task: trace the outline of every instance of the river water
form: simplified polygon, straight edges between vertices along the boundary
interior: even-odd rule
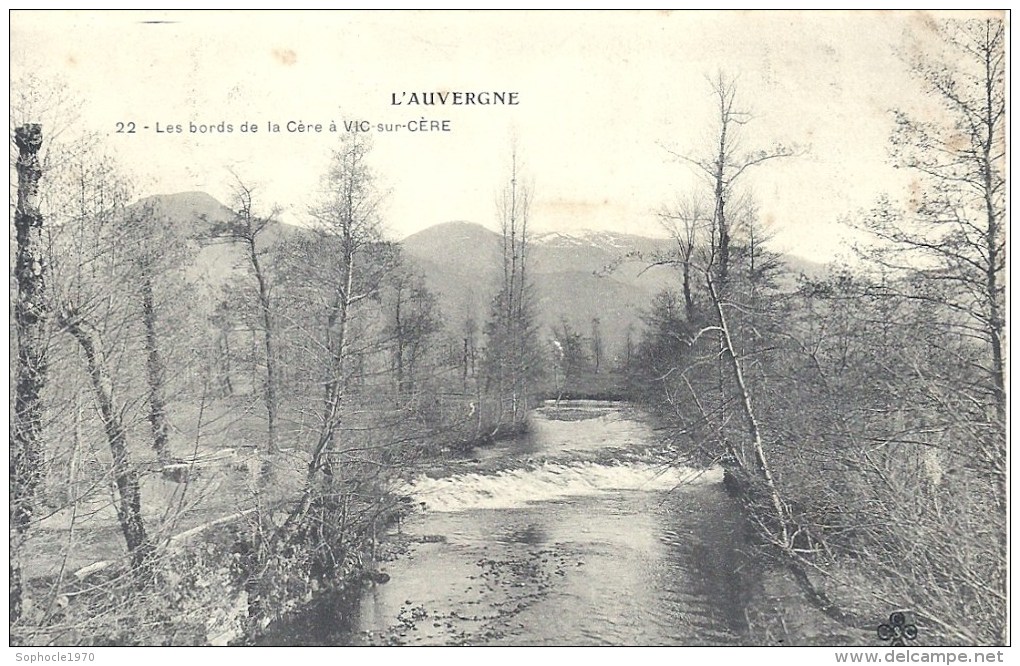
[[[671,462],[644,415],[622,403],[567,401],[547,404],[535,411],[530,435],[475,452],[440,478],[421,476],[404,489],[423,510],[402,523],[397,538],[409,544],[407,552],[382,566],[390,581],[365,587],[359,599],[321,605],[313,616],[291,627],[287,642],[341,645],[722,645],[746,643],[746,566],[744,527],[738,507],[723,491],[721,469],[695,470]]]

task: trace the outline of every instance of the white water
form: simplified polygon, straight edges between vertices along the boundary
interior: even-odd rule
[[[639,491],[669,491],[697,485],[719,483],[722,479],[723,470],[719,467],[703,470],[638,462],[624,462],[612,464],[579,461],[568,463],[543,463],[531,468],[510,469],[489,474],[471,473],[436,479],[422,476],[401,491],[423,504],[426,511],[451,512],[475,509],[502,509],[519,508],[532,503],[572,497],[592,496],[608,491],[630,490]]]

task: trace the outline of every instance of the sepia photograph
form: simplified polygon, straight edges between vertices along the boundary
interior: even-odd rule
[[[1008,11],[312,10],[11,10],[10,27],[9,230],[9,647],[15,661],[103,661],[110,647],[660,646],[700,650],[695,664],[749,648],[827,662],[1001,662],[1010,639],[1007,251]]]

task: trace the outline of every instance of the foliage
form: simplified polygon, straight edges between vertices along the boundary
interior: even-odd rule
[[[719,205],[710,217],[695,196],[682,199],[662,215],[677,241],[675,254],[657,261],[677,267],[679,289],[658,294],[646,315],[646,331],[629,366],[634,393],[661,412],[692,457],[724,463],[730,488],[744,500],[761,544],[785,566],[822,611],[847,624],[869,629],[892,609],[910,608],[921,621],[926,642],[945,644],[1002,644],[1006,635],[1006,434],[1004,428],[1004,228],[1002,24],[989,22],[950,22],[940,27],[949,60],[920,58],[912,63],[916,74],[947,114],[921,122],[897,111],[891,142],[893,160],[918,174],[917,195],[901,207],[888,198],[856,225],[876,235],[857,266],[832,268],[827,276],[793,284],[757,228],[753,202],[745,197],[741,224],[723,229]],[[722,94],[723,117],[732,110],[733,94]],[[722,187],[734,199],[733,179],[721,179]],[[711,175],[711,161],[694,165]]]

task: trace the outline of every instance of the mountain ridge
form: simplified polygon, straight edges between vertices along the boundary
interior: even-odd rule
[[[642,328],[642,313],[646,311],[658,290],[678,287],[676,272],[666,266],[648,267],[653,256],[671,250],[673,240],[607,230],[585,229],[536,233],[530,246],[529,270],[537,301],[537,317],[544,339],[563,322],[582,335],[590,335],[597,324],[608,356],[621,353],[626,338]],[[491,302],[498,288],[501,262],[501,235],[482,225],[461,219],[429,226],[396,242],[409,264],[424,276],[429,289],[436,294],[449,337],[460,337],[471,320],[480,330],[488,318]],[[211,285],[225,283],[244,263],[243,251],[236,243],[210,240],[211,228],[233,216],[232,210],[204,192],[196,191],[146,197],[132,206],[153,206],[160,216],[179,226],[201,246],[191,273]],[[279,222],[266,233],[264,240],[268,248],[291,235],[309,231],[305,227]],[[793,255],[790,263],[821,271],[821,265]]]

